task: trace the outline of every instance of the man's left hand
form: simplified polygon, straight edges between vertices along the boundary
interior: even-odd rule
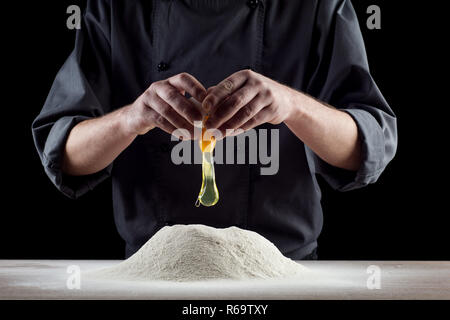
[[[233,74],[215,86],[208,89],[207,94],[203,102],[203,108],[211,115],[206,123],[206,128],[210,129],[214,128],[220,130],[223,136],[234,134],[230,129],[237,130],[237,132],[247,131],[257,126],[265,123],[278,124],[288,119],[291,114],[294,105],[295,97],[298,93],[294,90],[262,75],[250,70],[243,70]]]

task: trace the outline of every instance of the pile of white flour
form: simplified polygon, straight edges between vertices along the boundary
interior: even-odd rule
[[[163,228],[152,237],[141,249],[128,259],[115,266],[91,272],[90,275],[97,278],[117,280],[139,280],[196,281],[218,279],[235,279],[239,280],[260,278],[265,279],[298,276],[308,272],[306,268],[290,259],[284,257],[278,249],[269,241],[255,232],[245,230],[235,227],[223,229],[218,229],[201,225],[176,225]]]

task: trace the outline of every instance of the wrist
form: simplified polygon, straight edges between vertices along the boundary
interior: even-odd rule
[[[122,108],[118,110],[117,115],[118,130],[124,134],[122,135],[134,137],[140,134],[142,130],[139,125],[137,118],[133,109],[134,109],[132,104]]]
[[[291,100],[289,104],[290,106],[288,114],[284,122],[287,124],[291,123],[295,123],[299,121],[304,117],[305,111],[305,101],[306,95],[300,92],[293,90],[292,89],[293,92]]]

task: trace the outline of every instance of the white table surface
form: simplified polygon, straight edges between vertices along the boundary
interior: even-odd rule
[[[88,279],[83,276],[83,272],[112,265],[120,261],[50,260],[0,260],[0,299],[184,299],[195,300],[200,299],[215,300],[242,299],[257,300],[326,299],[450,299],[450,262],[432,262],[384,261],[302,261],[301,263],[312,271],[313,276],[301,279],[262,280],[244,281],[218,281],[179,283],[159,281],[143,282],[121,281],[103,281]],[[80,266],[81,272],[81,289],[68,289],[66,283],[69,276],[66,269],[72,265]],[[372,265],[379,266],[381,273],[381,289],[367,289],[367,280],[369,276],[366,269]]]

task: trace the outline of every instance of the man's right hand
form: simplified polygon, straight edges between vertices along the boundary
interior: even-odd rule
[[[93,174],[105,168],[116,159],[118,155],[130,145],[137,135],[144,134],[153,128],[158,127],[170,134],[177,129],[187,129],[194,138],[194,121],[202,119],[201,110],[190,100],[183,95],[187,92],[197,100],[202,102],[206,95],[206,90],[194,77],[186,73],[181,73],[168,79],[153,83],[133,104],[126,106],[104,116],[83,121],[77,124],[71,131],[66,143],[62,164],[62,169],[64,173],[75,176]]]
[[[194,121],[201,121],[202,117],[201,113],[191,100],[184,96],[186,92],[201,103],[206,96],[206,89],[198,80],[188,73],[181,73],[164,80],[155,82],[132,104],[124,108],[126,126],[130,133],[142,135],[155,127],[159,128],[170,134],[177,129],[187,129],[193,138],[194,126]]]

